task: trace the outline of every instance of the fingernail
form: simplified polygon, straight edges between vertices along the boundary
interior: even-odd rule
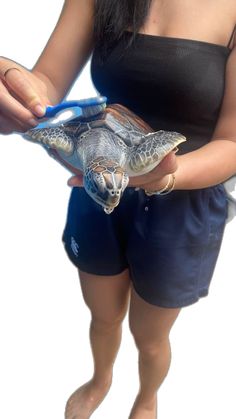
[[[36,105],[34,109],[34,112],[39,116],[43,116],[45,113],[45,109],[46,111],[45,107],[44,107],[41,105]]]
[[[39,123],[40,122],[36,120],[32,118],[33,119],[31,119],[28,121],[31,126],[36,127]]]

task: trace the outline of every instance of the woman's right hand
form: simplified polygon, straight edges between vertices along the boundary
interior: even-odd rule
[[[45,83],[40,78],[17,63],[9,59],[0,56],[0,134],[10,134],[13,132],[24,132],[31,128],[36,126],[40,121],[36,118],[44,115],[46,106],[50,104],[50,102],[47,96],[47,88]]]

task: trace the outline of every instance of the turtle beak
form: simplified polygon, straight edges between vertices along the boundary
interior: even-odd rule
[[[111,208],[113,209],[119,204],[121,196],[122,196],[122,191],[120,190],[110,189],[112,190],[106,190],[102,192],[99,195],[100,200],[101,198],[101,203],[103,207],[108,209]]]
[[[109,215],[110,214],[112,213],[115,207],[104,207],[104,212]]]
[[[106,213],[111,213],[113,210],[119,203],[123,193],[128,184],[128,175],[124,171],[119,169],[119,171],[107,171],[103,173],[103,182],[98,184],[100,191],[100,195],[102,198],[105,205],[103,205]]]

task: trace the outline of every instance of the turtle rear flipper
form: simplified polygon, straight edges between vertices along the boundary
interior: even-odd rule
[[[50,127],[46,128],[32,129],[23,134],[23,137],[28,140],[34,142],[38,142],[40,143],[48,148],[56,149],[56,150],[64,152],[68,156],[72,155],[74,151],[74,145],[73,141],[70,136],[66,134],[63,128],[57,127],[53,128]]]
[[[164,157],[178,146],[182,142],[186,141],[186,138],[182,135],[176,132],[170,132],[162,130],[145,135],[142,143],[132,149],[130,157],[129,162],[130,170],[138,175],[147,173],[160,163]]]

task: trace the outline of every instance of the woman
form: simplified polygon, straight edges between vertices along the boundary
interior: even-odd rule
[[[189,139],[177,155],[171,154],[150,174],[132,179],[117,209],[108,217],[87,197],[82,188],[73,188],[63,239],[68,255],[78,268],[83,295],[92,315],[90,333],[94,364],[93,378],[71,396],[66,407],[66,419],[88,419],[109,390],[112,378],[112,369],[120,342],[122,321],[129,305],[130,328],[139,352],[140,389],[130,413],[129,419],[155,419],[157,412],[157,392],[169,369],[171,356],[169,333],[182,307],[195,303],[199,298],[207,295],[222,238],[227,210],[225,194],[221,183],[236,172],[236,147],[234,135],[236,128],[236,109],[234,28],[236,23],[236,7],[233,1],[216,0],[215,2],[194,0],[138,0],[134,1],[100,0],[66,0],[61,16],[47,46],[31,73],[13,61],[4,58],[0,59],[0,133],[23,132],[38,123],[37,117],[44,115],[45,104],[58,102],[63,98],[93,50],[92,71],[93,80],[100,93],[106,95],[110,102],[118,102],[128,107],[148,122],[154,130],[162,129],[179,131]],[[82,179],[71,178],[70,186],[81,186]],[[163,196],[154,193],[163,189],[169,193]],[[99,239],[99,248],[93,248]]]

